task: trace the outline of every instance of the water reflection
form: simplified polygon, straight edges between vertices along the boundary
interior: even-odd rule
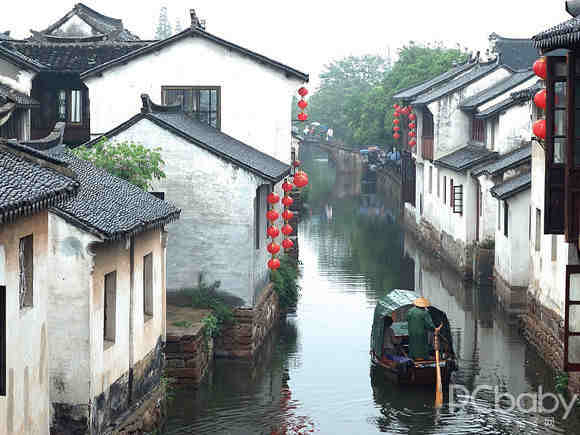
[[[325,160],[307,160],[305,164],[314,188],[310,193],[310,211],[299,227],[303,293],[295,314],[284,320],[252,364],[218,359],[208,379],[198,390],[180,389],[170,411],[167,433],[248,434],[296,433],[313,430],[325,434],[371,434],[379,432],[394,434],[551,434],[580,432],[577,417],[562,421],[560,412],[553,427],[547,428],[542,415],[496,409],[493,391],[485,391],[468,407],[453,409],[447,404],[439,411],[433,410],[434,394],[431,388],[403,388],[386,381],[380,371],[370,367],[369,339],[375,302],[392,288],[414,288],[446,312],[451,324],[460,369],[454,376],[454,383],[472,392],[477,386],[486,385],[516,394],[538,390],[539,385],[552,390],[552,374],[518,335],[517,325],[498,311],[490,289],[467,286],[455,273],[421,250],[400,228],[393,218],[394,214],[376,195],[355,193],[352,182],[335,175]]]

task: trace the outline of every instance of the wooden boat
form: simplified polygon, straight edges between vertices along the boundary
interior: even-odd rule
[[[436,365],[435,356],[429,360],[407,358],[409,338],[408,333],[407,312],[413,306],[413,302],[421,296],[410,290],[395,289],[378,301],[375,310],[371,338],[371,348],[370,352],[373,364],[384,369],[385,375],[393,381],[404,384],[427,385],[434,385],[436,380]],[[433,321],[436,326],[444,323],[439,333],[440,341],[440,364],[443,386],[447,387],[450,381],[451,373],[458,369],[454,352],[449,322],[445,313],[431,305],[428,309]],[[400,348],[401,352],[396,361],[383,356],[384,321],[387,316],[391,316],[393,320],[392,328],[396,336],[402,338]]]

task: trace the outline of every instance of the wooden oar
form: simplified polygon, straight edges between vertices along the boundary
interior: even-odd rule
[[[442,325],[435,329],[434,338],[434,344],[436,360],[436,389],[435,404],[435,408],[441,408],[443,404],[443,395],[441,375],[440,365],[439,350],[439,331]]]

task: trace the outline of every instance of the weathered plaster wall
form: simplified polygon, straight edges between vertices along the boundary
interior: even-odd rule
[[[493,240],[495,237],[497,226],[498,201],[489,193],[490,189],[494,187],[495,184],[492,178],[485,175],[478,177],[481,186],[482,196],[482,206],[479,227],[479,240],[482,241],[489,239]]]
[[[161,86],[221,86],[221,131],[289,164],[290,158],[291,126],[291,100],[301,82],[294,78],[287,78],[283,72],[264,65],[231,50],[201,38],[192,38],[183,39],[155,53],[135,59],[124,65],[117,66],[103,73],[103,77],[94,77],[87,79],[86,83],[90,90],[91,100],[91,134],[96,135],[104,133],[139,112],[141,105],[140,94],[147,92],[156,103],[161,103]],[[259,91],[259,104],[251,104],[252,90]]]
[[[252,306],[255,290],[267,277],[266,225],[265,212],[266,207],[265,194],[260,200],[260,249],[255,249],[254,201],[257,187],[267,182],[257,176],[226,161],[158,127],[147,120],[143,120],[113,138],[120,141],[130,140],[150,148],[160,147],[165,164],[163,169],[168,177],[154,185],[153,190],[165,191],[165,199],[174,203],[182,210],[180,220],[170,226],[167,255],[167,287],[169,291],[197,285],[199,275],[202,271],[208,284],[220,279],[221,289],[243,300],[243,305]]]
[[[23,70],[19,67],[8,61],[0,57],[0,83],[7,85],[16,90],[29,95],[32,87],[32,80],[36,74],[28,71]]]
[[[50,270],[47,261],[48,248],[47,227],[47,211],[32,216],[19,219],[14,223],[0,225],[0,251],[5,252],[0,260],[4,261],[4,272],[0,278],[0,285],[6,285],[6,323],[8,327],[6,333],[7,344],[6,369],[7,381],[6,396],[0,396],[0,435],[28,434],[43,435],[49,432],[49,343],[47,333],[47,306],[48,298],[45,285]],[[18,258],[20,238],[33,234],[33,290],[34,294],[33,307],[19,308],[19,269]]]
[[[532,125],[531,116],[530,102],[522,105],[517,105],[502,113],[499,118],[499,127],[497,133],[495,150],[502,154],[510,151],[521,146],[531,140]]]

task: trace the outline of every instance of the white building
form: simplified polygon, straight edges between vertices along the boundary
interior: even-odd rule
[[[201,272],[209,282],[220,281],[222,290],[237,298],[239,306],[252,307],[266,284],[268,277],[268,258],[266,232],[267,194],[290,173],[290,166],[187,115],[179,105],[171,107],[153,104],[147,95],[143,95],[141,112],[103,135],[111,141],[137,143],[151,149],[159,148],[165,162],[163,169],[167,178],[155,183],[155,190],[164,192],[166,198],[182,209],[181,219],[170,236],[167,263],[168,289],[194,288]],[[86,145],[90,146],[100,139],[96,139]]]

